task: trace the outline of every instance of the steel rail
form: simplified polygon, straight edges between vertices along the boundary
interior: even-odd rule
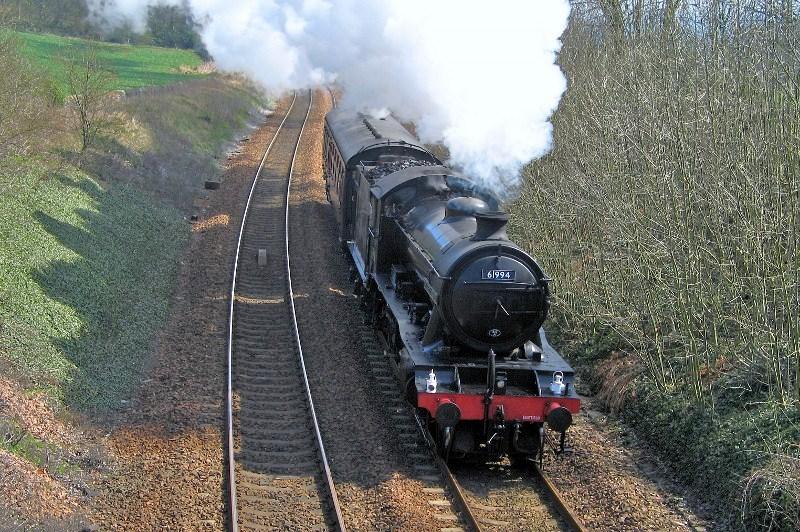
[[[230,528],[231,532],[238,532],[238,518],[233,429],[233,331],[236,283],[239,265],[239,258],[245,226],[252,198],[260,175],[269,154],[276,140],[291,112],[297,99],[297,93],[295,92],[291,103],[285,115],[274,134],[262,157],[253,179],[244,209],[239,230],[233,268],[229,307],[227,358],[227,395],[226,399],[227,431],[227,453],[228,465],[230,517],[231,521]]]
[[[332,100],[332,107],[335,109],[337,106],[337,101],[335,93],[333,88],[329,85],[327,85],[326,88],[329,93]]]
[[[539,476],[562,518],[570,525],[575,532],[589,532],[580,519],[562,497],[560,492],[545,474],[538,463],[534,462],[533,465],[535,473]]]
[[[460,509],[467,524],[476,532],[483,532],[484,528],[480,523],[479,519],[472,510],[469,502],[460,484],[438,452],[434,441],[416,410],[414,416],[418,426],[423,435],[434,458]],[[588,532],[589,530],[566,502],[559,491],[536,462],[531,459],[530,464],[533,468],[533,472],[538,476],[544,486],[546,492],[550,497],[561,518],[569,525],[574,532]]]
[[[413,414],[418,427],[421,432],[446,483],[450,489],[452,496],[455,498],[463,519],[470,528],[475,532],[483,532],[483,529],[472,509],[461,487],[445,462],[438,453],[435,442],[416,409],[414,409]]]
[[[286,266],[288,285],[288,292],[294,332],[298,350],[305,388],[322,464],[325,472],[326,481],[337,520],[337,524],[341,532],[346,532],[344,521],[324,446],[320,429],[314,407],[310,385],[308,378],[299,331],[293,294],[290,258],[289,233],[289,222],[290,194],[295,163],[304,131],[313,103],[313,91],[310,90],[310,100],[309,105],[292,158],[287,185],[285,216],[285,244]]]

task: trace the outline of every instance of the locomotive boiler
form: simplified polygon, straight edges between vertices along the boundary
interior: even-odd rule
[[[460,173],[445,165],[393,117],[375,118],[337,108],[326,115],[324,137],[324,168],[327,197],[334,207],[340,240],[353,262],[356,287],[370,321],[378,331],[409,401],[422,412],[443,457],[523,458],[541,455],[546,427],[560,434],[560,451],[564,449],[564,435],[580,405],[574,386],[574,371],[548,342],[542,326],[549,310],[549,279],[535,260],[506,236],[508,216],[499,210],[499,199]]]

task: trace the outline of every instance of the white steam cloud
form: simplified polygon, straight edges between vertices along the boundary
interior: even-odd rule
[[[389,109],[402,120],[414,120],[423,142],[443,142],[450,149],[451,163],[507,198],[519,184],[521,166],[550,151],[552,125],[548,122],[566,87],[566,80],[555,62],[569,14],[568,0],[509,0],[494,2],[476,0],[186,0],[198,20],[204,21],[203,40],[220,68],[244,72],[269,88],[281,90],[307,87],[334,81],[345,90],[342,105],[362,110]],[[108,20],[128,19],[140,28],[149,0],[120,0],[103,10]]]

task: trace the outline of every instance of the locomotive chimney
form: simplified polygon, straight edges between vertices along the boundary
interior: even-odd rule
[[[501,212],[495,211],[493,212],[477,212],[474,214],[477,224],[476,231],[472,239],[473,241],[484,240],[507,239],[506,226],[508,222],[508,214]]]

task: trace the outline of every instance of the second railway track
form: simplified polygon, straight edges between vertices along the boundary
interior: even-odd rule
[[[286,225],[289,187],[297,149],[312,105],[312,92],[304,91],[296,94],[287,113],[265,153],[256,175],[243,219],[232,286],[229,328],[229,479],[231,530],[319,530],[342,529],[341,516],[312,406],[294,314],[289,267]]]

